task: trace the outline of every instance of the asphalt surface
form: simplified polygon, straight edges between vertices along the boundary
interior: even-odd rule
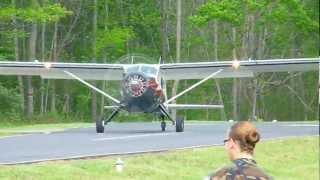
[[[222,145],[222,142],[226,135],[226,131],[232,123],[224,122],[219,123],[185,123],[185,132],[181,133],[175,133],[175,127],[167,123],[167,132],[161,132],[160,123],[111,123],[107,125],[103,134],[95,134],[95,128],[90,128],[72,129],[60,132],[41,134],[31,134],[0,138],[0,164],[12,164],[38,162],[50,160],[67,159],[101,156],[142,153],[145,152],[154,152],[171,150],[189,148],[203,147],[217,145]],[[256,125],[262,136],[262,140],[299,136],[319,135],[319,124],[297,123],[260,123]]]

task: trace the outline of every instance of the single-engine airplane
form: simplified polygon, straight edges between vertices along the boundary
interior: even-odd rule
[[[308,71],[316,70],[319,68],[320,58],[283,59],[232,61],[200,62],[192,63],[179,63],[163,64],[161,58],[159,64],[108,64],[86,63],[68,63],[40,62],[36,60],[33,62],[24,62],[4,61],[0,62],[0,75],[20,75],[31,76],[38,75],[46,79],[74,79],[106,97],[112,101],[114,105],[104,107],[113,109],[112,113],[106,120],[100,119],[96,120],[96,133],[104,133],[104,127],[117,115],[120,110],[125,110],[129,112],[136,112],[153,113],[161,118],[161,128],[164,132],[166,128],[165,118],[169,119],[175,126],[177,132],[184,132],[184,122],[183,118],[178,117],[174,120],[169,113],[169,109],[192,109],[223,108],[223,105],[176,104],[171,103],[176,99],[206,81],[213,78],[227,78],[252,77],[258,73],[271,72]],[[118,80],[122,81],[122,85],[121,92],[122,98],[119,100],[94,86],[85,80]],[[166,80],[182,80],[185,79],[202,79],[175,96],[168,99],[166,91]]]

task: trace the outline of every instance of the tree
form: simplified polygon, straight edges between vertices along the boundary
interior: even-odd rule
[[[176,30],[176,62],[179,63],[181,58],[181,24],[181,0],[177,0],[177,13]],[[173,85],[172,92],[172,96],[175,96],[177,93],[178,88],[179,84],[179,80],[175,80]],[[175,119],[176,119],[176,110],[172,110],[172,118]],[[174,100],[173,103],[176,103],[176,100]]]
[[[0,60],[34,60],[39,58],[44,61],[76,62],[118,63],[119,58],[130,53],[145,54],[152,57],[152,63],[158,63],[157,59],[161,56],[166,63],[175,62],[185,62],[258,59],[301,57],[313,57],[318,56],[319,38],[319,0],[305,0],[301,1],[291,0],[267,1],[245,0],[171,1],[108,0],[102,1],[32,0],[38,3],[36,8],[26,1],[16,0],[5,0],[0,2]],[[313,71],[309,73],[273,73],[259,74],[253,79],[243,79],[239,80],[227,79],[211,80],[176,101],[188,103],[214,103],[215,98],[226,107],[219,112],[207,110],[205,114],[201,111],[185,111],[183,115],[189,119],[227,119],[223,117],[238,119],[282,119],[291,120],[293,116],[298,119],[314,119],[317,115],[317,97],[315,93],[317,77]],[[94,103],[94,95],[85,87],[75,81],[69,80],[42,80],[35,77],[30,81],[33,89],[33,113],[47,115],[47,110],[55,111],[56,116],[62,114],[79,118],[90,119],[99,106],[102,115],[104,102],[104,97],[98,102]],[[19,92],[22,104],[24,96],[27,103],[27,81],[10,77],[1,76],[0,81],[9,92]],[[188,80],[183,83],[179,83],[171,81],[167,82],[170,97],[180,88],[187,87],[189,83],[193,83],[197,80]],[[116,96],[121,94],[118,91],[119,82],[109,82],[107,91]],[[144,119],[144,115],[138,115],[137,118]],[[97,86],[104,86],[97,82]],[[213,91],[218,93],[208,93]],[[25,109],[27,113],[27,104]]]

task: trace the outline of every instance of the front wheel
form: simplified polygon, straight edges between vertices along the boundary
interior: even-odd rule
[[[176,120],[176,132],[183,132],[184,130],[184,119],[180,117],[177,117]]]
[[[164,121],[161,122],[161,127],[162,131],[165,131],[166,127],[166,122]]]
[[[96,123],[96,132],[99,133],[104,133],[104,120],[97,120]]]

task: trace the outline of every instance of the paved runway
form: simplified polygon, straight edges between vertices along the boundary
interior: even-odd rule
[[[36,162],[50,160],[79,158],[83,157],[112,155],[162,151],[178,149],[218,145],[222,145],[222,142],[225,137],[225,132],[232,123],[224,122],[219,123],[186,123],[185,128],[185,132],[181,133],[176,133],[175,128],[167,123],[167,132],[161,132],[160,123],[110,123],[106,128],[104,134],[95,134],[95,128],[72,129],[66,131],[47,134],[32,134],[2,138],[0,138],[0,164],[10,164]],[[279,138],[295,136],[319,135],[319,124],[299,123],[260,123],[256,125],[261,133],[263,140],[275,138]]]

